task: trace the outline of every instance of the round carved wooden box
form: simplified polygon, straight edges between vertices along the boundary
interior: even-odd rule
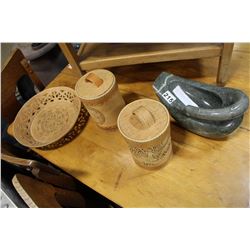
[[[115,128],[117,125],[117,118],[121,110],[125,105],[125,103],[119,91],[116,83],[115,76],[110,71],[102,69],[98,69],[89,72],[80,78],[76,84],[75,89],[77,95],[81,98],[82,102],[88,111],[91,117],[93,118],[97,125],[105,129]]]
[[[18,142],[25,146],[48,149],[56,148],[63,145],[68,142],[78,134],[86,123],[88,116],[86,109],[81,106],[81,101],[73,89],[66,87],[53,87],[45,90],[36,95],[29,100],[24,105],[19,111],[15,119],[13,128],[14,136]]]
[[[172,146],[170,132],[170,117],[167,109],[160,102],[149,99],[140,99],[127,105],[120,113],[118,119],[118,126],[119,130],[127,142],[135,162],[144,168],[151,169],[157,168],[166,164],[172,155]]]

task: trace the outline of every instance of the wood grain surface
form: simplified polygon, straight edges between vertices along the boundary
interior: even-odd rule
[[[87,52],[83,53],[84,60],[80,61],[80,66],[82,70],[89,70],[95,68],[98,64],[98,68],[114,66],[131,65],[141,63],[169,61],[184,59],[203,58],[208,57],[219,56],[221,53],[221,44],[206,44],[202,43],[194,44],[189,43],[187,44],[169,44],[159,43],[155,44],[151,43],[144,44],[138,43],[130,43],[126,44],[122,43],[113,43],[110,47],[110,44],[101,43],[99,44],[86,44],[85,51]]]
[[[219,140],[208,139],[191,133],[181,128],[171,118],[171,133],[173,148],[173,157],[166,167],[151,171],[140,168],[134,163],[127,144],[118,130],[107,131],[97,127],[91,117],[82,133],[74,140],[68,144],[58,149],[48,151],[34,150],[38,153],[96,191],[123,207],[249,207],[249,136],[250,126],[248,110],[239,129],[227,138]],[[115,74],[121,93],[127,103],[142,97],[157,99],[152,88],[153,81],[163,70],[184,77],[215,85],[218,62],[218,58],[205,59],[170,62],[131,66],[109,69]],[[241,89],[248,95],[250,94],[249,64],[250,60],[250,44],[235,44],[230,67],[229,79],[226,86]],[[73,88],[79,76],[70,69],[65,68],[48,87],[62,86],[68,86]],[[8,131],[11,133],[11,126]]]

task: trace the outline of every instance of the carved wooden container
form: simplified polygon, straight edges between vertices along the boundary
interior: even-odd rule
[[[170,132],[170,117],[167,109],[160,102],[149,99],[140,99],[129,104],[121,111],[118,120],[118,127],[121,133],[128,143],[131,153],[136,163],[144,168],[151,169],[157,168],[161,166],[165,166],[172,154],[172,146]]]
[[[81,103],[81,101],[73,89],[66,87],[54,87],[45,90],[32,97],[30,100],[25,103],[19,111],[14,121],[13,128],[14,136],[19,143],[27,147],[44,149],[45,150],[58,148],[73,140],[82,130],[86,125],[89,115],[86,109]]]
[[[115,76],[110,71],[102,69],[97,69],[89,72],[80,78],[76,84],[75,89],[77,95],[81,98],[82,102],[88,111],[91,117],[93,118],[97,125],[105,129],[111,129],[117,127],[117,118],[120,112],[125,105],[125,103],[119,91],[116,83]]]

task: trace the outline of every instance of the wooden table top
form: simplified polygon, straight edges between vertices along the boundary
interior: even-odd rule
[[[78,137],[63,147],[53,150],[46,151],[34,149],[37,153],[64,170],[88,186],[119,205],[123,207],[247,207],[249,198],[249,132],[250,127],[248,110],[245,116],[243,122],[238,130],[226,139],[217,140],[207,139],[189,132],[180,127],[172,120],[171,125],[171,133],[173,148],[173,157],[166,166],[158,170],[145,170],[136,165],[133,160],[128,147],[118,130],[108,131],[97,127],[91,118],[84,129]],[[218,59],[212,58],[208,59],[161,63],[114,68],[110,70],[116,75],[120,90],[127,103],[140,97],[146,97],[158,100],[152,89],[152,82],[160,72],[165,70],[181,76],[209,83],[215,82],[216,72]],[[235,46],[231,66],[231,72],[230,79],[226,86],[239,88],[249,95],[249,82],[247,64],[249,60],[249,47],[243,47]],[[65,86],[74,87],[78,78],[69,68],[65,68],[48,87]],[[12,134],[12,126],[8,132]],[[247,53],[243,52],[247,49]]]

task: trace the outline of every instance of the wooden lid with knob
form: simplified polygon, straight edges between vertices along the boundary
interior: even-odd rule
[[[150,99],[139,99],[127,105],[120,113],[118,119],[118,127],[120,131],[124,137],[130,140],[141,142],[145,142],[154,139],[164,132],[169,125],[170,117],[168,111],[164,105],[157,101]]]
[[[78,96],[83,99],[89,100],[93,100],[102,96],[106,94],[112,88],[115,83],[115,77],[112,72],[102,69],[98,69],[91,71],[86,74],[80,78],[77,82],[75,86],[75,90]]]

